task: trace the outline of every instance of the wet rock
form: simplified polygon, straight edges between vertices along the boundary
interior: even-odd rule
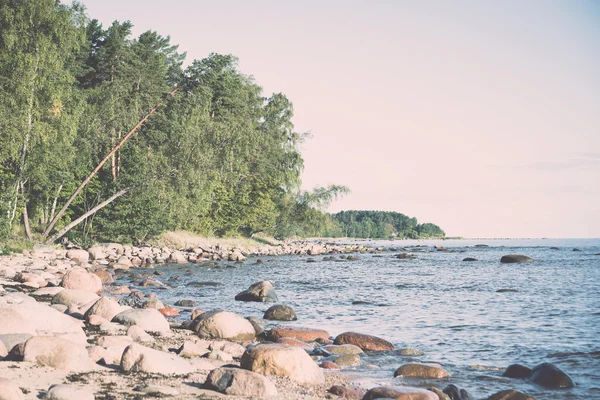
[[[571,251],[576,252],[580,252],[582,251],[578,248],[575,248]]]
[[[122,311],[122,307],[115,300],[108,297],[102,297],[97,301],[86,311],[84,315],[85,319],[89,321],[91,316],[94,315],[99,316],[107,320],[107,322],[111,321],[116,315]]]
[[[445,393],[439,389],[434,387],[429,387],[426,389],[434,393],[438,396],[439,400],[451,400],[449,396]]]
[[[170,331],[170,327],[168,322],[162,314],[157,309],[129,309],[121,312],[114,317],[111,322],[116,322],[128,327],[133,325],[137,325],[142,329],[148,332],[163,332]]]
[[[142,372],[166,375],[178,375],[191,373],[195,370],[190,363],[182,358],[175,355],[148,348],[137,344],[132,344],[127,347],[123,353],[120,366],[123,371],[128,372]]]
[[[404,349],[400,349],[396,350],[396,354],[400,355],[401,356],[421,356],[425,353],[417,349],[407,348],[402,348]]]
[[[291,307],[283,305],[274,305],[267,310],[264,315],[263,318],[267,320],[286,321],[296,321],[297,317],[294,311]]]
[[[366,392],[362,389],[356,388],[351,388],[339,385],[334,385],[327,391],[330,393],[345,399],[362,399]]]
[[[155,309],[159,310],[166,307],[163,302],[155,298],[152,298],[152,299],[145,302],[144,303],[142,308],[149,309]]]
[[[297,339],[285,337],[277,340],[276,343],[285,344],[295,347],[310,348],[309,344],[303,341]]]
[[[257,373],[236,368],[218,368],[210,372],[205,383],[207,387],[225,394],[235,396],[270,397],[277,396],[278,392],[274,384],[266,377]]]
[[[255,330],[255,333],[257,337],[264,337],[265,333],[265,329],[261,326],[260,321],[258,318],[252,317],[246,317],[247,320],[251,323]]]
[[[320,368],[334,370],[341,370],[342,368],[338,365],[335,363],[331,361],[323,361],[320,365],[319,363]]]
[[[177,316],[179,315],[179,311],[177,309],[170,307],[166,307],[158,309],[159,311],[162,315],[172,317]]]
[[[352,332],[346,332],[337,336],[334,341],[334,344],[338,345],[347,344],[351,344],[357,346],[365,351],[382,351],[393,350],[394,346],[389,342],[383,339],[374,336]]]
[[[20,400],[24,399],[23,393],[16,382],[5,378],[0,378],[0,400]]]
[[[138,293],[130,293],[130,294],[124,297],[119,300],[119,304],[125,306],[129,306],[135,308],[143,308],[145,301]]]
[[[525,366],[518,364],[513,364],[508,366],[506,370],[504,371],[503,376],[511,378],[522,378],[520,379],[529,378],[533,374],[533,370]]]
[[[115,295],[127,294],[131,293],[131,290],[125,285],[121,285],[123,286],[120,286],[111,291],[110,290],[110,294]]]
[[[503,390],[487,398],[487,400],[536,400],[536,399],[521,392],[514,390]]]
[[[495,292],[500,293],[515,293],[519,291],[516,289],[499,289]]]
[[[512,255],[508,255],[502,256],[500,262],[503,263],[524,263],[531,262],[534,260],[531,258],[523,255],[511,254]]]
[[[83,387],[74,385],[64,384],[58,384],[50,387],[46,394],[44,398],[50,400],[94,400],[94,393],[90,389]]]
[[[466,262],[470,262],[479,261],[475,258],[471,257],[467,257],[462,260],[462,261]]]
[[[41,366],[46,366],[71,372],[83,372],[92,370],[93,366],[89,357],[86,349],[83,345],[79,345],[69,340],[56,337],[42,336],[37,336],[29,339],[25,344],[23,357],[24,361],[34,363]]]
[[[186,307],[192,307],[196,306],[196,302],[195,302],[192,300],[177,300],[179,301],[175,302],[175,306]]]
[[[445,378],[451,375],[438,364],[432,364],[410,363],[411,364],[406,364],[397,369],[394,374],[394,377],[402,376],[406,377],[423,378],[434,378],[438,379]]]
[[[320,384],[324,383],[324,376],[322,371],[314,362],[306,352],[300,348],[277,344],[261,344],[247,349],[241,360],[241,367],[248,370],[269,376],[271,375],[288,377],[292,380],[297,382],[315,384]]]
[[[408,387],[377,387],[367,391],[362,400],[388,399],[401,400],[439,400],[438,396],[433,392],[423,389]]]
[[[328,341],[329,339],[329,333],[323,330],[317,329],[299,327],[285,326],[276,326],[267,332],[267,339],[274,342],[281,338],[285,337],[297,339],[305,342],[309,342],[314,341],[320,339]]]
[[[267,281],[261,281],[251,285],[248,289],[242,292],[235,296],[235,301],[262,302],[277,302],[278,298],[276,293],[271,282]]]
[[[254,328],[250,322],[237,314],[230,312],[217,310],[204,313],[194,320],[191,326],[192,330],[197,333],[199,337],[210,339],[225,339],[235,341],[253,340],[255,336],[255,332]]]
[[[330,345],[324,346],[325,350],[332,354],[341,355],[345,355],[349,354],[354,355],[358,355],[363,353],[362,349],[357,346],[350,344],[346,344],[342,345]]]
[[[535,383],[541,386],[551,389],[571,388],[574,387],[574,383],[570,376],[551,363],[544,363],[537,366],[533,369],[533,373],[530,378]]]
[[[93,293],[99,293],[102,289],[102,281],[98,276],[83,269],[84,268],[74,267],[64,275],[61,285],[66,289],[81,290]]]
[[[467,400],[472,399],[472,398],[466,390],[462,389],[460,389],[456,386],[452,384],[451,384],[444,388],[443,393],[447,395],[448,396],[450,400]]]
[[[344,354],[335,358],[334,361],[337,365],[344,367],[348,367],[359,366],[361,365],[361,360],[359,355],[355,354]]]
[[[196,309],[192,310],[190,319],[193,320],[194,320],[200,316],[201,315],[205,313],[207,311],[200,309]]]
[[[346,260],[353,261],[355,261],[359,259],[359,257],[354,255],[348,255],[346,258]]]

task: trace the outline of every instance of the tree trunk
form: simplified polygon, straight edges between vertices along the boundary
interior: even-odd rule
[[[89,216],[94,214],[98,211],[106,206],[119,197],[127,193],[129,189],[123,189],[112,196],[103,202],[99,204],[74,221],[58,232],[47,241],[48,244],[52,243],[60,238],[73,228],[89,217]]]
[[[126,134],[123,138],[111,151],[96,167],[90,174],[73,193],[62,208],[52,220],[43,234],[44,238],[47,238],[55,225],[65,212],[71,203],[108,160],[114,155],[129,138],[134,133],[138,130],[147,119],[166,101],[168,97],[177,93],[181,89],[178,87],[172,91],[145,116],[141,119],[131,131]]]
[[[61,184],[58,189],[56,196],[53,201],[51,212],[49,217],[48,220],[53,220],[55,213],[57,202],[58,198],[63,187],[63,185]]]
[[[28,240],[32,241],[32,236],[29,221],[27,206],[27,203],[25,197],[25,191],[24,184],[22,181],[20,185],[21,190],[21,194],[23,197],[24,202],[23,215],[23,221],[26,234]]]

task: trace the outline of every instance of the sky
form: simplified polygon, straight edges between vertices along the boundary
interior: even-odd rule
[[[395,211],[441,226],[449,236],[476,237],[600,237],[600,0],[506,0],[400,1],[305,0],[301,1],[83,0],[90,16],[107,25],[114,20],[132,20],[136,36],[152,28],[187,52],[187,62],[205,57],[212,52],[239,56],[239,69],[263,87],[265,96],[282,91],[294,104],[296,130],[312,134],[302,146],[304,160],[303,187],[307,189],[335,183],[348,186],[352,193],[332,203],[329,211],[360,209]]]

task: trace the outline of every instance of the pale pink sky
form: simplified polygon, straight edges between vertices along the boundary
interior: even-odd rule
[[[188,52],[188,62],[213,52],[238,55],[242,72],[254,76],[267,95],[283,91],[294,104],[296,130],[312,132],[313,137],[302,146],[305,161],[304,188],[335,183],[348,185],[353,193],[332,205],[330,212],[345,209],[372,209],[398,211],[441,226],[447,234],[468,237],[600,237],[600,3],[591,0],[425,1],[308,1],[84,0],[90,15],[107,25],[115,19],[133,21],[136,34],[152,28]]]

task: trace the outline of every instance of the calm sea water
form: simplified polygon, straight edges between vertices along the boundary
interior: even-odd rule
[[[392,353],[363,355],[363,364],[378,365],[377,369],[361,367],[345,371],[366,386],[385,385],[436,386],[442,388],[451,383],[467,390],[476,398],[484,398],[500,390],[514,388],[540,399],[600,399],[600,255],[600,239],[549,239],[545,240],[508,240],[384,241],[359,243],[398,249],[398,251],[375,254],[360,254],[357,261],[323,261],[323,256],[311,257],[318,262],[307,263],[307,256],[261,257],[265,264],[254,264],[256,257],[242,264],[222,263],[219,268],[194,265],[156,267],[167,275],[159,278],[173,287],[167,291],[158,291],[160,299],[170,304],[179,299],[194,299],[202,309],[223,309],[259,318],[271,304],[235,302],[233,297],[257,280],[273,281],[281,302],[294,308],[300,320],[288,324],[326,329],[334,336],[347,330],[381,336],[400,348],[408,347],[422,350],[426,355],[417,357],[402,357]],[[571,376],[577,384],[574,389],[550,390],[519,380],[502,381],[502,369],[515,362],[533,367],[543,362],[552,362]],[[402,364],[415,361],[439,363],[452,374],[449,379],[427,381],[393,377],[393,372]],[[524,264],[500,264],[501,255],[515,253],[530,256],[535,262]],[[398,260],[393,255],[405,251],[416,254],[416,259]],[[219,283],[223,286],[189,287],[191,281]],[[453,252],[439,252],[432,247],[438,243]],[[478,258],[478,262],[462,262],[465,257]],[[353,305],[353,301],[365,301],[373,304]],[[475,248],[475,244],[488,244],[489,248]],[[516,291],[498,292],[502,288]],[[168,280],[179,275],[179,280]]]

